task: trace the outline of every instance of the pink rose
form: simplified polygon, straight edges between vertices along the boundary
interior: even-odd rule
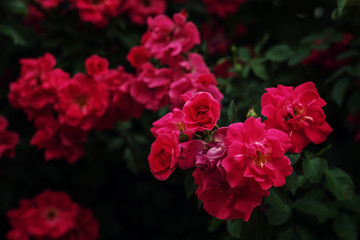
[[[85,61],[86,71],[88,75],[93,76],[102,75],[106,74],[109,68],[109,63],[107,59],[97,56],[99,55],[94,54],[86,59]]]
[[[199,199],[203,202],[203,206],[206,212],[219,219],[229,220],[242,218],[244,221],[248,221],[253,210],[257,206],[261,204],[263,197],[267,196],[268,192],[258,187],[257,185],[250,182],[242,187],[233,188],[227,183],[226,179],[221,177],[218,170],[209,172],[203,171],[198,168],[193,172],[193,176],[198,187],[196,193]]]
[[[220,116],[220,106],[219,102],[214,99],[211,94],[204,92],[198,92],[194,96],[187,100],[183,108],[183,111],[185,115],[184,120],[186,129],[191,130],[194,132],[199,131],[206,130],[210,130],[214,128]]]
[[[315,87],[315,84],[311,82],[307,82],[295,88],[279,85],[275,88],[268,88],[266,93],[262,96],[261,102],[262,110],[262,114],[268,118],[264,122],[267,129],[272,128],[279,129],[289,135],[292,145],[289,151],[297,153],[301,152],[303,148],[311,142],[318,144],[324,141],[333,130],[325,120],[326,118],[322,108],[327,104],[319,95]]]
[[[132,48],[131,47],[130,51],[127,56],[127,59],[133,67],[138,67],[142,65],[144,63],[150,60],[150,54],[145,47],[141,46],[136,46]]]
[[[222,161],[222,165],[226,171],[227,180],[231,187],[240,187],[244,186],[249,182],[253,182],[260,186],[263,190],[267,190],[272,186],[279,187],[285,184],[285,177],[289,176],[292,172],[292,168],[290,165],[290,160],[284,155],[290,146],[290,141],[287,135],[282,131],[275,129],[265,129],[265,124],[262,123],[260,118],[249,117],[244,123],[236,123],[229,126],[225,140],[225,143],[228,148],[228,156]]]
[[[176,163],[180,156],[181,151],[180,144],[178,139],[179,135],[174,133],[170,134],[162,133],[158,137],[154,142],[151,147],[151,151],[148,158],[150,169],[153,174],[157,179],[162,180],[166,180],[176,168]]]

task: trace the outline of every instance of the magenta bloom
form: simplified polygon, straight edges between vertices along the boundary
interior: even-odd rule
[[[164,15],[159,15],[154,18],[148,18],[148,31],[143,37],[142,42],[146,49],[147,48],[152,56],[164,63],[171,65],[178,62],[181,58],[180,54],[185,53],[195,46],[195,45],[200,44],[200,35],[194,23],[186,21],[186,17],[183,13],[174,14],[173,19],[172,19]]]
[[[211,215],[223,220],[237,219],[241,218],[245,221],[248,221],[253,210],[257,206],[261,204],[263,197],[267,196],[268,192],[261,189],[256,185],[252,181],[241,187],[233,188],[228,184],[225,178],[221,177],[218,170],[210,172],[203,171],[198,168],[193,173],[193,177],[195,178],[195,182],[198,186],[196,193],[198,197],[203,203],[204,209]]]
[[[207,130],[211,130],[216,126],[217,121],[220,117],[220,106],[219,102],[214,99],[209,93],[205,92],[199,92],[192,97],[187,100],[183,108],[185,125],[187,130],[190,130],[194,132],[198,131]]]
[[[17,209],[12,209],[7,212],[7,216],[10,222],[12,228],[7,234],[7,240],[13,240],[44,239],[55,240],[94,240],[98,238],[98,223],[94,218],[91,211],[85,209],[75,203],[73,203],[68,195],[62,192],[54,192],[47,190],[38,195],[33,199],[24,199],[20,201],[20,207]]]
[[[223,160],[222,165],[225,169],[228,182],[231,187],[240,187],[245,186],[249,182],[253,182],[259,185],[263,190],[267,190],[272,186],[278,187],[285,184],[285,177],[289,176],[292,172],[292,168],[290,165],[290,160],[284,155],[290,146],[290,141],[287,135],[282,131],[275,129],[265,129],[265,124],[262,123],[260,118],[256,119],[252,117],[247,119],[244,123],[236,123],[229,126],[225,140],[225,143],[228,148],[228,156]]]
[[[70,81],[69,81],[60,88],[58,92],[58,103],[56,107],[59,113],[59,119],[60,123],[65,123],[74,126],[78,126],[84,130],[88,130],[96,125],[99,120],[105,112],[109,103],[109,95],[106,86],[100,82],[79,73]]]
[[[57,100],[56,95],[57,89],[63,84],[69,80],[69,75],[60,69],[54,69],[56,64],[56,60],[52,54],[46,53],[45,55],[36,59],[26,58],[20,60],[21,68],[21,73],[17,81],[10,84],[9,101],[13,107],[24,109],[30,119],[34,118],[45,112],[48,113],[53,107]]]
[[[164,13],[166,9],[166,1],[164,0],[149,0],[145,1],[133,0],[126,0],[123,7],[124,11],[128,12],[129,15],[132,22],[140,25],[144,25],[146,23],[146,19],[151,16],[155,16]]]
[[[99,27],[103,27],[107,25],[109,17],[117,17],[120,13],[120,8],[123,0],[70,0],[78,10],[79,15],[83,22],[89,22]]]
[[[150,169],[153,174],[157,179],[162,180],[166,180],[176,168],[176,163],[180,156],[181,151],[179,139],[178,140],[179,135],[174,132],[170,133],[172,134],[161,133],[154,142],[151,147],[151,151],[148,158]]]
[[[136,80],[134,80],[131,85],[130,92],[131,96],[137,101],[145,106],[147,109],[155,111],[169,104],[168,88],[171,81],[172,75],[171,69],[165,68],[160,69],[156,69],[152,64],[147,62],[142,65],[139,69],[139,73]]]
[[[202,0],[205,5],[206,5],[208,14],[209,13],[212,13],[217,15],[223,18],[227,16],[229,14],[235,14],[238,9],[245,1],[246,0],[229,0],[225,1],[217,0]]]
[[[84,131],[80,128],[71,126],[66,124],[60,124],[57,119],[51,116],[43,116],[37,118],[35,122],[35,126],[37,129],[37,131],[31,140],[31,144],[41,149],[44,148],[45,150],[45,161],[52,159],[66,158],[67,162],[71,164],[76,162],[80,158],[84,155],[84,150],[81,144],[86,141],[86,139],[88,132]]]
[[[103,75],[107,73],[109,69],[109,63],[107,59],[100,57],[97,55],[95,54],[89,57],[85,60],[86,72],[89,76],[96,76]]]
[[[10,157],[14,157],[15,155],[15,147],[18,143],[19,141],[19,137],[17,133],[9,131],[6,130],[8,125],[8,122],[6,118],[2,116],[0,116],[0,160],[3,156]]]
[[[326,117],[322,108],[327,104],[319,95],[313,82],[307,82],[295,88],[279,85],[275,88],[268,88],[266,93],[262,96],[261,102],[262,114],[268,118],[264,121],[267,129],[274,128],[279,129],[289,135],[292,145],[289,151],[297,153],[301,152],[303,148],[311,142],[318,144],[324,141],[332,131],[332,129],[326,121]]]

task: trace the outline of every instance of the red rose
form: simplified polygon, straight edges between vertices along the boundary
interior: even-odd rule
[[[57,90],[61,85],[69,80],[69,75],[60,69],[53,69],[56,64],[56,60],[52,54],[48,53],[36,59],[26,58],[20,60],[21,66],[21,73],[19,78],[17,81],[10,84],[9,100],[13,107],[19,108],[23,108],[28,115],[29,119],[37,117],[41,113],[47,112],[52,109],[56,101],[56,94]]]
[[[206,5],[207,11],[209,13],[213,13],[223,18],[230,14],[236,13],[237,9],[246,1],[244,0],[229,0],[225,1],[217,0],[202,0],[205,5]]]
[[[99,120],[103,115],[108,107],[109,101],[108,91],[107,90],[106,85],[82,74],[76,74],[73,79],[69,81],[60,88],[58,92],[58,103],[56,107],[59,113],[59,117],[60,123],[66,123],[72,126],[78,126],[84,130],[88,130],[96,125]]]
[[[34,0],[39,4],[43,7],[43,8],[48,9],[54,8],[58,6],[62,1],[65,1],[63,0]]]
[[[131,95],[135,100],[144,105],[147,109],[155,111],[169,104],[169,98],[168,93],[169,85],[171,81],[172,73],[171,69],[166,68],[156,69],[151,63],[147,62],[142,65],[138,70],[140,71],[136,80],[134,80],[131,85],[130,92]]]
[[[103,75],[106,73],[107,73],[109,67],[109,63],[107,59],[100,57],[96,54],[89,57],[85,60],[86,71],[88,75],[92,76]]]
[[[132,48],[131,49],[128,55],[127,54],[127,59],[133,67],[138,67],[144,63],[150,60],[150,53],[147,51],[145,47],[141,46],[137,46]]]
[[[94,24],[99,27],[104,27],[108,22],[108,17],[115,17],[119,15],[122,2],[122,0],[98,0],[94,1],[90,0],[71,0],[71,2],[78,10],[79,15],[83,22],[90,22]]]
[[[84,131],[80,128],[71,126],[66,124],[60,124],[57,119],[52,116],[43,116],[36,119],[35,124],[37,131],[31,140],[31,144],[41,149],[44,148],[45,150],[45,161],[52,159],[66,158],[67,162],[71,164],[76,162],[78,159],[84,155],[84,150],[81,144],[86,141],[86,139],[88,132]]]
[[[229,220],[242,218],[244,221],[248,221],[253,210],[257,206],[261,204],[263,197],[267,196],[268,192],[261,189],[256,185],[249,183],[242,187],[234,188],[230,187],[225,178],[221,177],[218,170],[209,172],[203,171],[198,168],[193,172],[193,176],[198,187],[196,191],[197,196],[203,203],[204,209],[211,215],[219,219]]]
[[[174,107],[173,111],[165,115],[164,116],[153,123],[153,126],[150,130],[152,134],[156,137],[160,134],[163,133],[172,134],[170,133],[174,131],[177,132],[185,132],[189,135],[188,131],[186,131],[185,125],[183,120],[184,116],[184,113],[179,109]]]
[[[282,131],[275,129],[266,130],[260,118],[249,117],[244,123],[236,123],[229,126],[225,140],[226,147],[228,148],[228,156],[222,161],[222,165],[226,171],[226,175],[228,182],[231,187],[240,187],[244,186],[250,181],[255,183],[260,186],[263,190],[267,190],[272,186],[278,187],[285,184],[285,177],[289,176],[292,172],[292,168],[290,165],[290,160],[284,155],[290,146],[290,141],[287,135]]]
[[[219,102],[214,99],[211,94],[204,92],[199,92],[191,98],[187,100],[183,108],[184,115],[184,120],[186,129],[194,131],[210,130],[214,128],[220,116],[220,106]]]
[[[130,18],[132,22],[140,25],[144,25],[146,23],[146,19],[151,16],[155,16],[164,13],[166,9],[166,1],[164,0],[149,0],[145,1],[133,0],[126,0],[123,7],[125,10],[130,16]]]
[[[188,52],[192,48],[200,43],[200,35],[197,28],[193,22],[186,21],[186,17],[181,13],[173,14],[173,20],[162,14],[152,18],[148,18],[147,22],[148,24],[148,32],[142,37],[142,43],[149,51],[152,57],[159,59],[163,63],[173,66],[177,65],[178,61],[182,58],[181,54]]]
[[[3,156],[10,157],[14,157],[15,155],[15,147],[18,143],[19,142],[19,138],[18,134],[13,132],[7,131],[6,130],[8,123],[5,117],[1,116],[0,117],[0,160]]]
[[[68,195],[62,192],[54,192],[48,190],[32,199],[20,200],[20,208],[7,211],[7,216],[11,224],[12,228],[7,234],[7,240],[14,240],[41,239],[67,240],[69,239],[78,240],[94,240],[98,238],[98,224],[92,215],[91,211],[84,209],[76,203],[73,203]]]
[[[324,141],[333,130],[325,120],[326,118],[322,108],[327,104],[319,95],[315,87],[315,84],[311,82],[307,82],[298,86],[296,88],[279,85],[275,88],[268,88],[266,93],[261,97],[262,114],[268,118],[264,121],[267,129],[272,128],[280,129],[290,136],[292,145],[289,151],[298,153],[302,151],[303,148],[311,142],[318,144]]]
[[[151,147],[151,151],[148,158],[150,169],[153,174],[157,179],[162,180],[166,180],[176,168],[176,163],[180,156],[181,150],[179,140],[179,135],[174,132],[172,134],[168,134],[164,133],[160,134],[154,142]]]

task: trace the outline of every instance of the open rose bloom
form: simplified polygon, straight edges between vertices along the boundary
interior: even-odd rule
[[[194,169],[193,174],[197,186],[196,195],[203,203],[204,209],[211,215],[221,219],[241,219],[248,221],[254,208],[261,204],[264,197],[268,196],[270,187],[280,187],[285,185],[286,179],[293,171],[289,158],[285,156],[286,152],[300,152],[309,142],[321,143],[332,130],[325,120],[325,115],[322,109],[326,102],[320,97],[313,83],[309,82],[294,88],[280,85],[276,88],[268,88],[261,100],[262,113],[269,118],[263,122],[258,118],[250,117],[243,122],[235,123],[228,126],[219,128],[217,122],[220,116],[220,105],[210,93],[200,91],[195,94],[188,92],[181,96],[185,102],[182,109],[176,108],[155,122],[151,131],[156,139],[152,146],[149,158],[150,168],[155,177],[161,180],[166,180],[177,167],[184,169]]]
[[[28,240],[32,239],[67,240],[93,240],[98,239],[98,224],[93,216],[91,211],[84,208],[77,204],[72,202],[69,196],[63,192],[55,192],[47,190],[38,195],[33,199],[21,199],[19,208],[10,210],[7,212],[7,216],[10,222],[12,228],[7,234],[7,240]]]
[[[274,128],[279,129],[284,132],[290,137],[292,145],[289,151],[297,153],[301,152],[303,148],[311,142],[318,144],[324,141],[332,131],[332,129],[326,121],[325,113],[322,108],[327,104],[319,95],[313,82],[308,82],[298,86],[296,88],[279,85],[275,88],[268,88],[266,93],[262,96],[261,102],[262,114],[268,118],[264,123],[266,124],[266,128]]]

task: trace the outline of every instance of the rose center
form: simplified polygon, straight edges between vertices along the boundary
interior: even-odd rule
[[[151,5],[151,1],[149,0],[142,0],[142,5],[146,6],[150,6]]]
[[[97,5],[103,2],[103,0],[92,0],[92,4],[95,5]]]
[[[295,118],[296,117],[299,115],[303,114],[304,112],[304,110],[301,105],[298,105],[293,108]]]
[[[263,167],[268,161],[269,160],[269,156],[266,154],[264,154],[260,151],[256,151],[257,157],[257,158],[253,160],[255,165],[259,167]]]
[[[48,220],[52,220],[56,218],[57,217],[57,213],[55,209],[49,209],[46,214],[46,216]]]
[[[171,155],[163,149],[162,148],[159,154],[159,159],[162,166],[167,166],[169,164],[169,160],[171,157]]]
[[[87,104],[87,97],[85,96],[80,96],[75,98],[75,102],[82,108],[83,107]]]
[[[196,115],[196,119],[199,120],[200,120],[207,116],[208,110],[208,109],[204,107],[201,107],[197,110]]]
[[[182,132],[186,130],[185,124],[182,122],[178,122],[176,123],[177,129],[181,132]]]

